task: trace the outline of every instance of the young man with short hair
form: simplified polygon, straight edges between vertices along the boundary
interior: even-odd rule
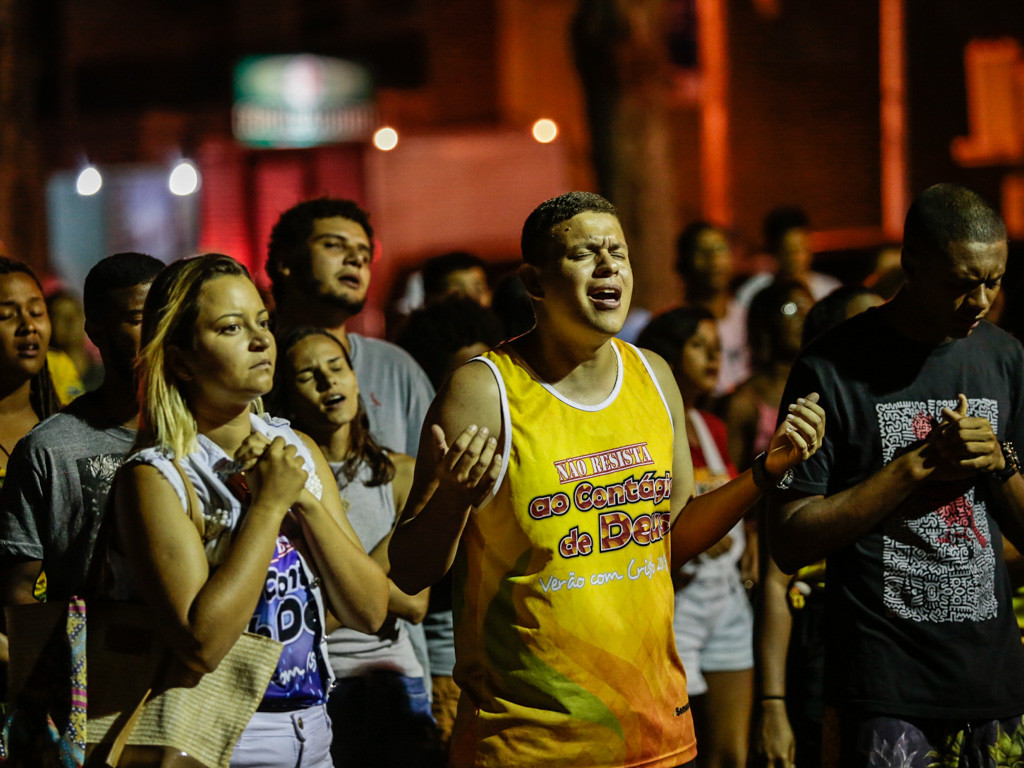
[[[533,331],[455,370],[433,402],[423,435],[412,498],[419,499],[436,490],[420,511],[408,508],[391,541],[392,580],[405,591],[434,583],[453,563],[457,681],[462,691],[452,742],[453,766],[639,766],[665,768],[689,763],[697,755],[683,671],[673,639],[671,569],[721,539],[756,499],[817,446],[823,426],[815,395],[800,399],[754,471],[696,499],[681,398],[669,366],[659,357],[614,340],[628,311],[633,281],[627,244],[613,205],[595,194],[571,193],[542,203],[523,225],[521,276],[534,303],[538,323]]]
[[[1002,535],[1024,546],[1024,478],[1020,477],[1017,453],[1024,444],[1024,351],[1016,340],[984,320],[999,290],[1007,262],[1006,229],[996,212],[975,192],[949,183],[928,188],[913,202],[906,218],[902,258],[907,281],[891,302],[851,318],[809,344],[792,368],[786,397],[812,386],[821,393],[829,425],[821,451],[797,469],[794,484],[769,516],[772,554],[787,573],[827,556],[826,609],[826,729],[833,728],[834,764],[854,768],[876,765],[989,765],[997,750],[1024,737],[1024,651],[1011,605],[1009,578],[1002,560]],[[765,692],[783,706],[782,689]]]
[[[423,418],[435,392],[428,379],[409,354],[394,344],[347,331],[346,323],[364,309],[371,277],[370,269],[374,252],[373,231],[367,213],[354,201],[326,197],[302,202],[282,213],[272,231],[268,248],[267,271],[271,279],[279,329],[306,324],[330,330],[345,345],[358,380],[374,437],[386,448],[416,456]]]

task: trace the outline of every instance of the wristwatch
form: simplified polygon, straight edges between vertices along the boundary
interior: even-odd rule
[[[1005,482],[1020,471],[1021,467],[1017,453],[1011,441],[1004,441],[1000,443],[1005,465],[1002,470],[991,471],[990,475],[1000,482]]]
[[[784,490],[789,489],[794,479],[794,473],[792,469],[788,469],[781,478],[776,481],[769,476],[766,467],[766,460],[767,454],[763,452],[754,459],[751,469],[753,482],[761,491]]]

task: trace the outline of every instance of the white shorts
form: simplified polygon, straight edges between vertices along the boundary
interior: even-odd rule
[[[326,704],[303,709],[283,712],[256,712],[243,732],[232,753],[230,768],[333,768],[330,752],[331,740],[331,725],[326,710]]]
[[[753,668],[753,610],[736,572],[735,577],[719,578],[697,578],[675,593],[674,626],[677,650],[686,672],[688,696],[694,696],[707,692],[707,683],[702,672],[737,671]]]

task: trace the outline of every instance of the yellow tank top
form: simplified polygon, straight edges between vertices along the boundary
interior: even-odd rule
[[[575,405],[538,379],[506,345],[484,355],[501,390],[505,467],[494,497],[470,515],[453,572],[456,655],[455,679],[463,690],[452,740],[452,764],[458,766],[668,767],[686,762],[697,754],[684,672],[676,651],[672,626],[673,594],[666,537],[669,527],[673,433],[667,405],[647,363],[633,346],[612,340],[619,370],[613,392],[597,406]]]

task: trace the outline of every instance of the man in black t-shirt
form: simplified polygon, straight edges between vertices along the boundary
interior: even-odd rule
[[[1011,607],[1009,580],[1002,559],[1002,535],[1024,545],[1024,478],[1018,473],[1014,446],[1024,447],[1024,351],[1018,342],[983,319],[998,292],[1007,259],[1006,230],[997,214],[974,192],[954,185],[935,185],[916,198],[906,218],[902,259],[908,282],[891,302],[847,321],[809,345],[794,366],[782,402],[791,402],[793,392],[820,391],[828,425],[822,449],[798,468],[791,488],[777,498],[768,522],[772,553],[786,572],[827,556],[826,698],[835,716],[833,763],[848,766],[945,764],[956,755],[992,760],[990,749],[1024,737],[1024,653]]]

